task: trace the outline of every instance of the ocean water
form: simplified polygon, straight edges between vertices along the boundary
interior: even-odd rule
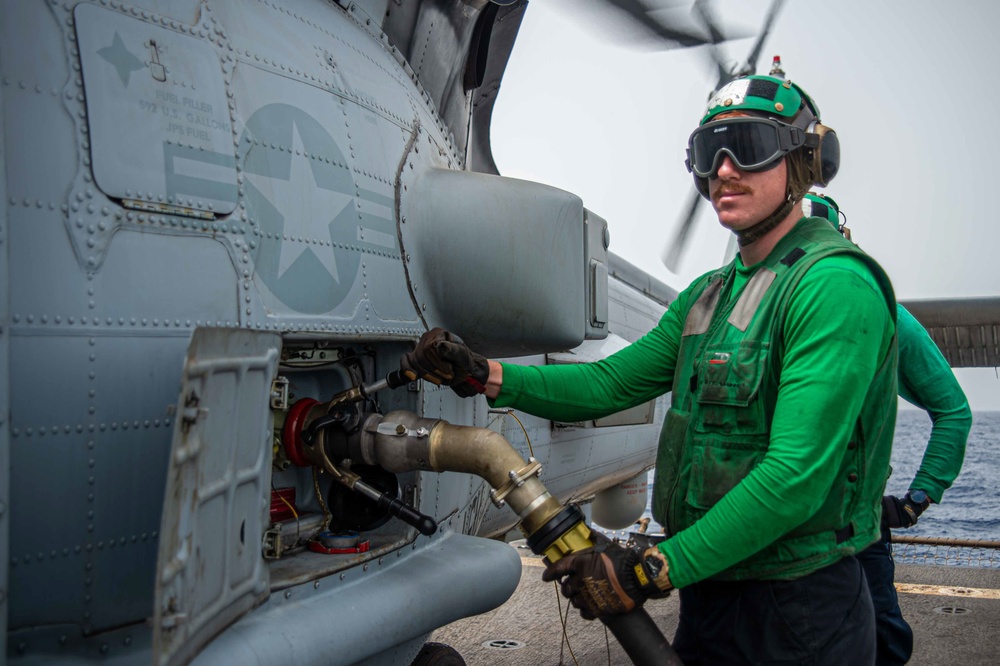
[[[967,442],[965,459],[960,473],[950,489],[945,492],[941,504],[932,504],[914,527],[899,532],[915,536],[944,537],[1000,541],[1000,509],[994,498],[1000,485],[1000,412],[973,412],[973,425]],[[904,495],[918,467],[931,429],[930,419],[924,411],[907,409],[898,412],[892,459],[893,472],[887,485],[887,493]]]
[[[951,487],[944,495],[940,504],[934,504],[921,515],[917,525],[907,530],[898,530],[902,534],[918,536],[1000,541],[1000,505],[996,500],[1000,484],[1000,412],[974,412],[972,428],[967,443],[965,459],[961,472]],[[899,409],[891,461],[893,471],[885,492],[901,496],[905,494],[920,464],[931,430],[931,422],[926,412],[916,409]],[[651,505],[653,473],[649,474],[649,502],[644,516],[651,518]],[[661,527],[653,520],[646,531],[651,534],[663,532]],[[617,536],[625,534],[606,532]]]

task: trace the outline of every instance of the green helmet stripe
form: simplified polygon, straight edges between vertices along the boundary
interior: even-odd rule
[[[825,219],[838,228],[840,227],[839,209],[835,201],[831,198],[811,192],[805,194],[802,200],[802,208],[804,216],[811,217],[819,217]]]
[[[709,101],[706,112],[699,125],[702,125],[721,113],[736,111],[746,111],[760,113],[787,122],[794,118],[805,104],[818,117],[811,99],[796,84],[773,77],[757,75],[735,79],[716,92]]]

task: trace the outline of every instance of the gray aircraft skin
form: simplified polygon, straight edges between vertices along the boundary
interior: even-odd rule
[[[438,523],[432,536],[333,492],[330,474],[289,462],[281,432],[290,408],[304,398],[321,401],[384,377],[428,327],[446,326],[484,354],[537,364],[579,362],[606,356],[654,326],[673,292],[608,253],[608,226],[574,195],[545,185],[498,176],[489,151],[491,108],[525,5],[502,6],[485,2],[104,0],[92,2],[4,1],[0,43],[2,158],[0,385],[0,597],[6,660],[13,664],[334,664],[410,664],[433,629],[504,603],[520,579],[520,558],[498,538],[517,526],[519,515],[490,501],[488,483],[470,473],[368,470],[361,475]],[[664,400],[595,423],[557,424],[533,417],[491,413],[484,398],[461,400],[451,390],[418,382],[365,399],[364,408],[384,415],[395,410],[501,432],[522,455],[538,460],[546,489],[561,502],[588,501],[604,492],[641,495],[653,456]],[[325,555],[301,547],[322,528],[328,510],[336,527],[359,530],[368,552]],[[296,517],[272,520],[272,489],[294,489]],[[615,515],[620,497],[601,510]]]
[[[489,148],[491,110],[526,3],[497,4],[484,0],[99,0],[6,0],[0,8],[0,197],[5,203],[0,222],[0,566],[0,664],[411,664],[433,629],[502,604],[518,585],[520,558],[500,538],[518,525],[521,516],[491,498],[488,482],[470,473],[417,469],[395,473],[353,461],[356,474],[435,522],[431,536],[342,492],[328,471],[291,458],[286,428],[295,406],[376,385],[428,327],[445,326],[483,354],[531,364],[585,362],[607,356],[652,328],[676,293],[609,253],[609,226],[575,195],[545,185],[498,176]],[[367,415],[407,414],[500,432],[521,455],[538,460],[546,489],[561,502],[593,502],[595,518],[628,524],[644,507],[645,473],[652,465],[666,398],[595,422],[567,424],[491,411],[484,398],[460,399],[449,389],[416,382],[354,402]],[[330,515],[332,531],[357,530],[350,553],[328,554],[307,549]]]

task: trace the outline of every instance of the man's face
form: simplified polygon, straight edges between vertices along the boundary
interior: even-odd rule
[[[709,191],[712,203],[718,215],[720,224],[733,231],[740,231],[751,227],[761,221],[777,209],[785,199],[786,193],[787,169],[786,161],[783,157],[774,168],[756,172],[745,172],[736,167],[731,158],[725,156],[718,170],[717,177],[709,179]]]
[[[727,154],[720,165],[716,176],[709,179],[709,192],[712,203],[718,215],[720,224],[733,231],[740,231],[751,227],[761,221],[777,209],[786,198],[787,164],[784,158],[779,159],[774,167],[760,171],[750,172],[740,170]],[[720,114],[717,119],[750,115],[742,112]]]

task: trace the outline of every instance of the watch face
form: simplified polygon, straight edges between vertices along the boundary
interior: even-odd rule
[[[917,504],[923,504],[928,501],[927,495],[925,491],[919,490],[915,490],[910,492],[910,497],[913,502]]]
[[[645,558],[645,564],[654,579],[658,577],[662,568],[662,561],[657,557],[650,555]]]

